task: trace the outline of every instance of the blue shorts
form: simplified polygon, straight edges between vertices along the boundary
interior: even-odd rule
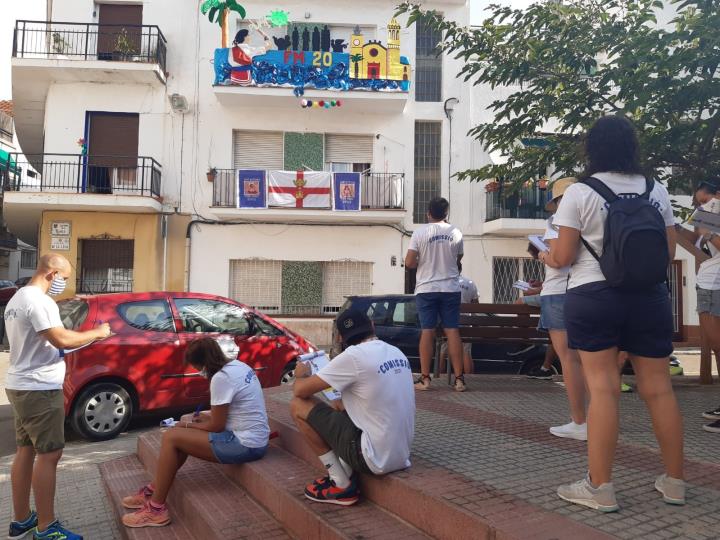
[[[439,321],[445,329],[457,329],[459,326],[459,321],[461,298],[461,292],[452,293],[450,292],[435,292],[431,293],[422,293],[416,294],[416,305],[421,327],[424,330],[437,328]]]
[[[555,330],[566,331],[564,312],[566,294],[554,294],[552,295],[545,295],[540,297],[541,301],[541,314],[538,328],[545,331]]]
[[[632,355],[653,358],[666,358],[674,351],[672,342],[674,326],[670,297],[666,286],[662,284],[649,291],[628,291],[610,287],[604,282],[595,282],[568,289],[565,304],[565,319],[567,330],[569,348],[584,351],[595,352],[615,347]]]
[[[210,432],[208,438],[213,453],[219,463],[226,464],[237,464],[249,462],[257,460],[263,457],[267,450],[268,446],[253,448],[247,447],[242,444],[232,431],[225,431],[217,433]]]

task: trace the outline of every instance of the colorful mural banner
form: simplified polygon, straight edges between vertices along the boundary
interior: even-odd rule
[[[266,171],[262,170],[237,170],[237,189],[238,197],[237,204],[238,208],[249,209],[263,209],[267,208],[267,190]]]
[[[269,171],[269,183],[268,196],[269,206],[278,207],[311,208],[331,208],[330,198],[332,179],[332,173],[321,171],[304,171]]]
[[[337,211],[361,211],[361,178],[360,173],[334,173],[334,182],[333,209]]]

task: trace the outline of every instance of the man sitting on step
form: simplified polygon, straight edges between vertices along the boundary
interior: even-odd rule
[[[301,361],[295,369],[294,398],[291,403],[291,414],[300,431],[327,470],[328,476],[314,481],[305,488],[305,496],[314,501],[348,506],[358,501],[358,473],[380,475],[410,467],[409,455],[414,434],[415,398],[410,363],[398,348],[377,339],[372,322],[364,312],[347,310],[338,316],[336,322],[339,340],[345,350],[312,377],[309,366]],[[331,386],[342,393],[342,400],[332,402],[332,406],[312,396]]]

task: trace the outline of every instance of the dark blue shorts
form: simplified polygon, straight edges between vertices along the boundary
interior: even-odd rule
[[[263,457],[267,450],[268,446],[256,448],[247,447],[242,444],[232,431],[226,431],[220,432],[210,432],[208,438],[212,451],[219,463],[226,464],[239,464],[254,461]]]
[[[457,329],[459,326],[459,321],[461,297],[461,293],[436,292],[432,293],[422,293],[416,294],[416,304],[421,327],[423,329],[435,329],[440,321],[444,329]]]
[[[615,347],[632,355],[653,358],[667,358],[673,351],[672,339],[674,328],[670,297],[666,286],[662,284],[649,291],[628,291],[610,287],[604,282],[595,282],[568,289],[565,302],[565,323],[567,328],[569,348],[585,351],[595,352]]]

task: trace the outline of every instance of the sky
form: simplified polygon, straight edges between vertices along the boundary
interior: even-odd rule
[[[13,31],[16,19],[35,20],[44,20],[46,0],[24,0],[20,2],[12,0],[3,0],[2,17],[0,17],[0,99],[11,99],[12,95],[10,75],[11,74],[10,63],[12,48]],[[484,14],[484,7],[493,2],[489,0],[469,0],[471,12],[471,24],[478,24],[482,21]],[[534,0],[494,0],[500,3],[504,3],[520,8],[526,7]]]

